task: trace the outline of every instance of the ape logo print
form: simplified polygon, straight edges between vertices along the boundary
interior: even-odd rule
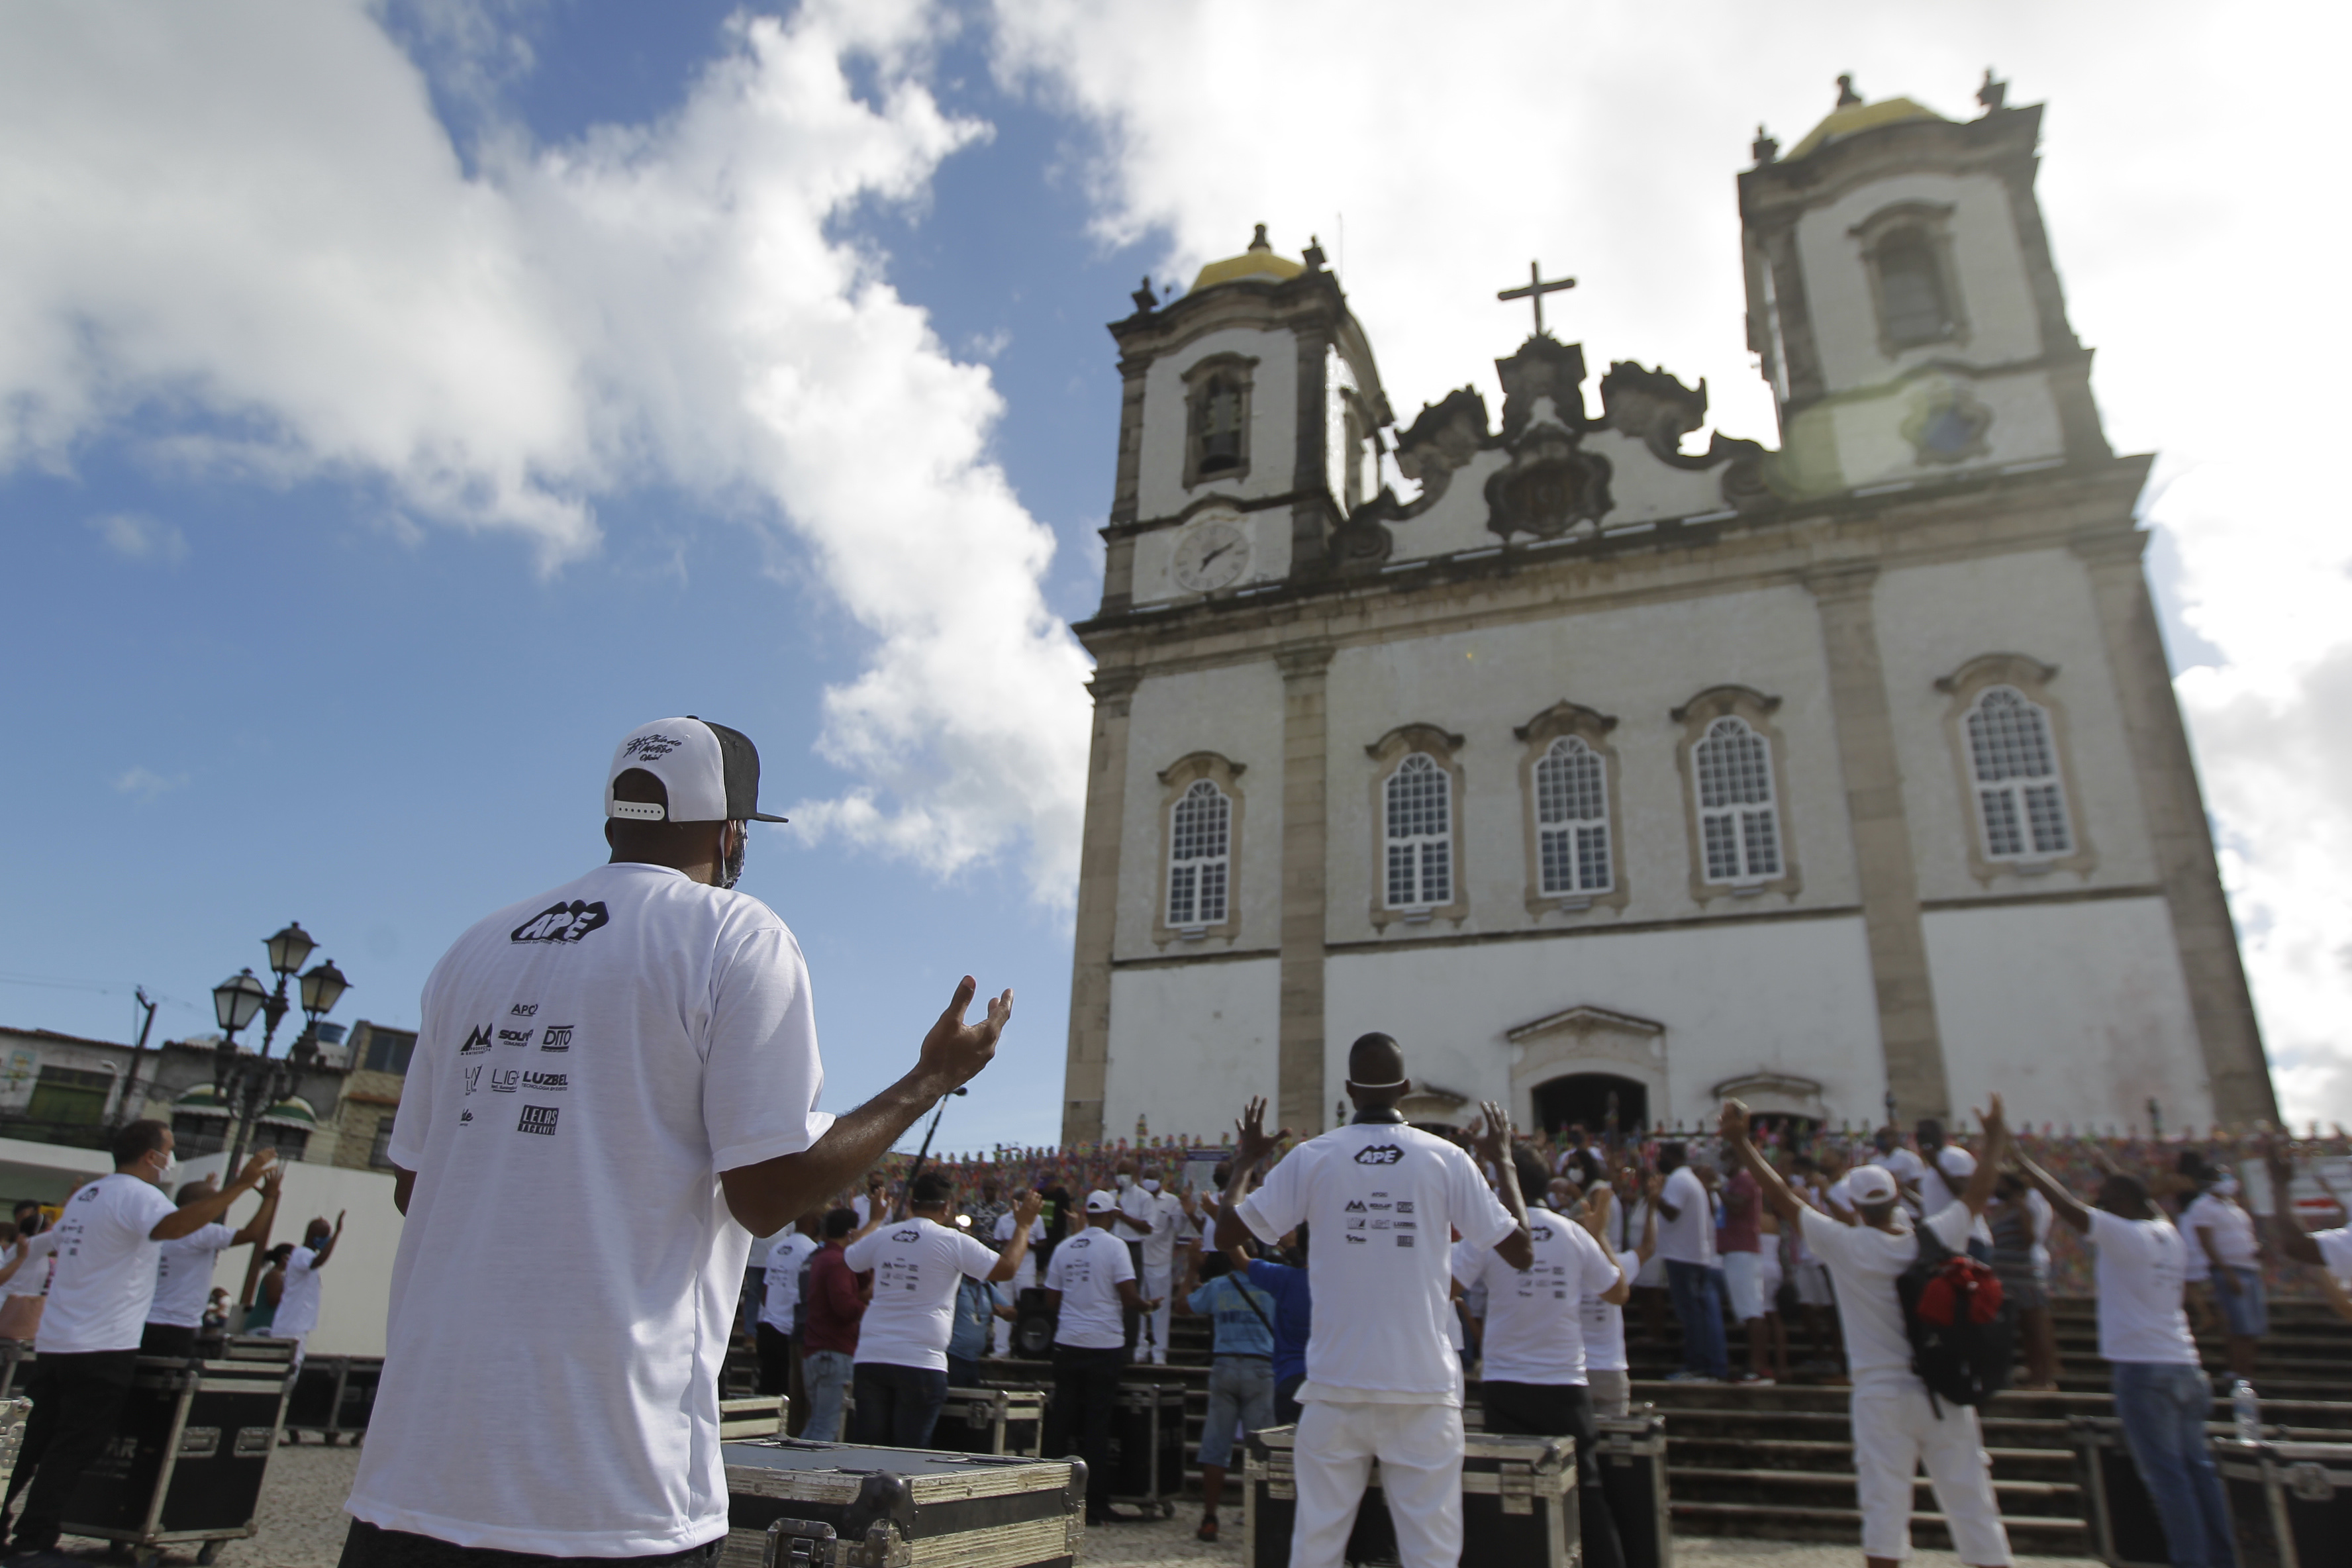
[[[657,760],[667,755],[684,743],[681,740],[659,734],[650,734],[633,738],[623,749],[623,757],[641,761]]]
[[[460,1049],[460,1055],[474,1055],[489,1051],[493,1047],[490,1026],[484,1025],[477,1027],[470,1032]]]
[[[538,942],[576,942],[609,922],[609,913],[604,901],[589,903],[576,900],[552,905],[510,932],[510,941],[517,943]]]
[[[1402,1149],[1396,1145],[1370,1145],[1358,1152],[1354,1158],[1355,1163],[1367,1165],[1382,1166],[1397,1164],[1402,1160]]]

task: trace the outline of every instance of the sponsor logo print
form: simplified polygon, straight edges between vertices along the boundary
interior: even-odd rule
[[[488,1051],[493,1047],[490,1026],[485,1025],[477,1027],[469,1033],[460,1050],[460,1055],[473,1055]]]
[[[1367,1243],[1368,1237],[1351,1232],[1345,1235],[1344,1238],[1346,1242],[1351,1245],[1361,1245]]]
[[[894,1233],[891,1239],[895,1241],[905,1242],[919,1241],[922,1234],[919,1229],[910,1228]]]
[[[1396,1245],[1400,1247],[1411,1247],[1414,1246],[1415,1238],[1412,1235],[1397,1235],[1394,1238]]]
[[[1395,1212],[1401,1215],[1414,1213],[1414,1205],[1412,1200],[1400,1200],[1395,1206]]]
[[[483,1068],[480,1063],[460,1069],[465,1084],[465,1096],[470,1096],[477,1091]]]
[[[1365,1229],[1365,1221],[1360,1217],[1348,1219],[1345,1223],[1346,1229],[1352,1231]]]
[[[604,901],[586,903],[577,900],[552,905],[512,931],[509,941],[519,943],[535,942],[576,942],[609,922],[609,913]]]
[[[525,1105],[521,1110],[517,1130],[523,1132],[552,1136],[555,1132],[561,1107]]]
[[[1368,1146],[1359,1151],[1353,1158],[1356,1163],[1375,1166],[1391,1166],[1400,1163],[1403,1152],[1401,1146],[1382,1144]]]
[[[633,738],[623,749],[623,757],[643,761],[659,760],[677,749],[685,742],[679,739],[659,734],[649,734]]]
[[[1554,1233],[1549,1226],[1538,1225],[1531,1227],[1530,1234],[1532,1239],[1539,1242],[1551,1240]]]
[[[1393,1222],[1393,1229],[1400,1231],[1411,1231],[1416,1229],[1416,1222],[1407,1219],[1398,1219]]]
[[[1351,1214],[1362,1214],[1365,1210],[1365,1204],[1360,1200],[1350,1200],[1346,1205],[1344,1212]]]
[[[532,1031],[527,1028],[519,1030],[501,1027],[497,1033],[499,1043],[521,1047],[528,1047],[532,1037]]]
[[[513,1068],[501,1068],[491,1073],[491,1087],[494,1092],[506,1093],[515,1092],[519,1087],[520,1070]]]
[[[1374,1202],[1369,1205],[1374,1211],[1390,1211],[1393,1205],[1385,1202]]]
[[[469,1109],[462,1112],[459,1119],[459,1126],[467,1125],[472,1123],[474,1120],[474,1113]]]
[[[1376,1230],[1387,1230],[1391,1228],[1391,1221],[1385,1217],[1371,1220],[1371,1229]]]
[[[575,1026],[548,1026],[541,1038],[541,1048],[545,1051],[557,1052],[568,1050]]]
[[[563,1073],[525,1072],[522,1076],[522,1086],[544,1092],[561,1092],[568,1088],[568,1075]]]
[[[512,1005],[510,1011],[510,1016],[529,1018],[535,1016],[539,1008],[539,1004],[519,1004]]]

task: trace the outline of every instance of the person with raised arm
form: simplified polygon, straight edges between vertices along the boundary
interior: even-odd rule
[[[1488,1103],[1476,1141],[1478,1155],[1498,1171],[1499,1197],[1461,1148],[1408,1124],[1396,1105],[1410,1090],[1402,1047],[1391,1036],[1363,1035],[1349,1050],[1346,1092],[1357,1109],[1354,1121],[1292,1149],[1249,1197],[1220,1209],[1216,1243],[1237,1248],[1252,1235],[1269,1244],[1307,1221],[1316,1239],[1307,1268],[1315,1297],[1328,1305],[1312,1324],[1295,1454],[1297,1496],[1290,1559],[1291,1568],[1338,1568],[1374,1460],[1378,1460],[1404,1568],[1456,1568],[1462,1549],[1463,1385],[1445,1328],[1452,1312],[1449,1243],[1454,1234],[1522,1270],[1535,1258],[1503,1110]],[[1235,1168],[1253,1167],[1286,1131],[1265,1134],[1260,1101],[1244,1116]]]
[[[2086,1205],[2020,1150],[2015,1157],[2020,1171],[2069,1227],[2088,1237],[2095,1253],[2099,1352],[2110,1364],[2116,1412],[2131,1456],[2158,1516],[2174,1568],[2231,1568],[2235,1560],[2228,1501],[2207,1443],[2205,1427],[2214,1403],[2182,1305],[2187,1243],[2137,1177],[2109,1166],[2094,1204]]]
[[[1891,1568],[1907,1556],[1916,1475],[1924,1462],[1960,1561],[1971,1568],[2002,1568],[2012,1562],[1975,1409],[1937,1403],[1916,1370],[1895,1281],[1919,1259],[1920,1236],[1911,1227],[1895,1175],[1883,1165],[1856,1165],[1846,1177],[1857,1223],[1847,1226],[1801,1201],[1752,1141],[1747,1108],[1738,1100],[1725,1101],[1719,1131],[1731,1154],[1755,1177],[1766,1205],[1800,1233],[1831,1274],[1849,1361],[1851,1427],[1865,1558],[1870,1568]],[[1921,1221],[1950,1252],[1964,1252],[1974,1220],[1988,1203],[2009,1139],[1998,1095],[1979,1117],[1985,1130],[1985,1154],[1957,1201]]]
[[[1601,1417],[1624,1417],[1630,1410],[1630,1365],[1626,1349],[1622,1294],[1588,1290],[1578,1302],[1584,1342],[1587,1378],[1595,1414]],[[1655,1205],[1627,1200],[1643,1214],[1629,1247],[1612,1243],[1612,1235],[1620,1233],[1619,1217],[1628,1205],[1617,1203],[1612,1187],[1603,1181],[1592,1186],[1576,1217],[1619,1263],[1622,1279],[1630,1289],[1656,1247]],[[1629,1165],[1619,1176],[1637,1193],[1642,1192],[1640,1173]],[[1649,1178],[1652,1197],[1658,1178]]]

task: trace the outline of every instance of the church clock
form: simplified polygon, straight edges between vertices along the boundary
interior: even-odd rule
[[[1213,521],[1197,525],[1179,542],[1174,557],[1173,571],[1179,585],[1191,592],[1212,592],[1230,585],[1241,578],[1248,567],[1250,550],[1247,536],[1231,521]]]

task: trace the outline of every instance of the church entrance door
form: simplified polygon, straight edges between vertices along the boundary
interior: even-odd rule
[[[1647,1125],[1647,1087],[1635,1079],[1607,1073],[1580,1073],[1556,1078],[1536,1086],[1532,1093],[1537,1118],[1546,1131],[1557,1133],[1573,1122],[1597,1133],[1606,1129],[1612,1110],[1620,1133]]]

